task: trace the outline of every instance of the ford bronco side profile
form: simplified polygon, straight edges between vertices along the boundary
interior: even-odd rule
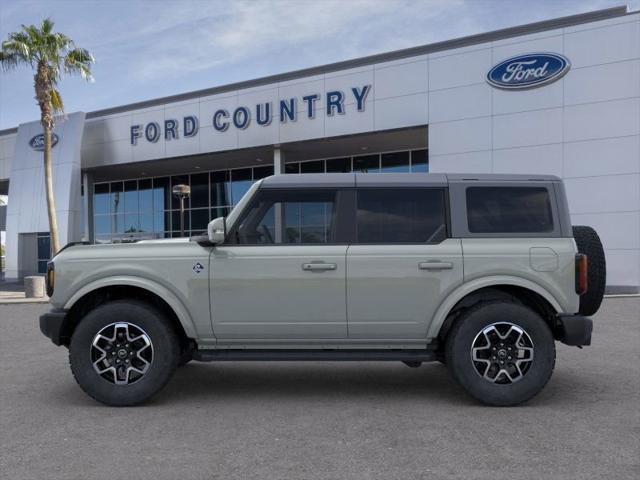
[[[156,240],[125,244],[66,246],[49,264],[46,280],[53,311],[40,317],[40,330],[56,344],[68,347],[71,370],[80,387],[94,399],[112,406],[134,405],[148,400],[168,382],[178,366],[189,361],[291,360],[398,361],[415,368],[428,361],[442,361],[462,388],[484,404],[506,406],[528,401],[544,387],[553,372],[556,356],[555,341],[581,347],[591,343],[592,319],[603,298],[605,282],[605,258],[600,240],[592,228],[571,226],[563,183],[558,177],[534,175],[368,174],[366,173],[278,175],[257,181],[228,216],[211,221],[206,235],[187,239]]]

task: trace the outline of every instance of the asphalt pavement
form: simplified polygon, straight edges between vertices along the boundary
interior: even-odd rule
[[[544,391],[526,405],[512,408],[487,408],[473,401],[450,379],[444,366],[430,363],[413,370],[400,363],[365,362],[239,363],[190,364],[180,369],[167,387],[145,407],[108,408],[87,397],[75,383],[68,367],[67,349],[56,347],[39,333],[37,317],[48,305],[0,305],[0,479],[18,479],[226,479],[386,479],[635,479],[640,478],[640,298],[608,298],[595,319],[593,345],[582,350],[558,344],[556,371]]]

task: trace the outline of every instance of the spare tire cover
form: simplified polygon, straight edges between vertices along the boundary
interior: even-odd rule
[[[588,258],[588,267],[587,292],[580,296],[580,302],[579,313],[586,316],[595,314],[598,310],[601,304],[604,294],[606,282],[606,261],[603,247],[597,232],[592,228],[588,226],[573,226],[573,233],[579,254],[580,253],[586,254]]]

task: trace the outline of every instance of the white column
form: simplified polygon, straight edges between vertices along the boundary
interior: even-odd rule
[[[278,244],[282,243],[283,235],[283,223],[284,213],[282,204],[276,204],[274,213],[275,233],[275,243]],[[285,174],[285,161],[283,152],[277,145],[274,149],[274,175]]]
[[[278,145],[274,149],[274,155],[273,159],[274,169],[274,175],[283,174],[285,173],[285,161],[284,154]]]

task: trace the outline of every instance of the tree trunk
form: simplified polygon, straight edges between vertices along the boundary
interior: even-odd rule
[[[55,256],[60,249],[60,245],[58,233],[57,220],[53,187],[52,162],[52,134],[54,123],[54,116],[53,106],[51,101],[52,81],[52,75],[50,69],[44,61],[38,63],[37,71],[34,77],[34,85],[36,96],[41,112],[41,121],[44,131],[44,163],[45,185],[51,245],[51,257]]]
[[[48,125],[44,125],[44,141],[45,145],[44,154],[44,161],[45,183],[47,203],[48,218],[49,222],[51,243],[51,254],[53,258],[60,249],[60,245],[58,233],[57,218],[55,204],[55,199],[53,187],[52,162],[52,128]]]

